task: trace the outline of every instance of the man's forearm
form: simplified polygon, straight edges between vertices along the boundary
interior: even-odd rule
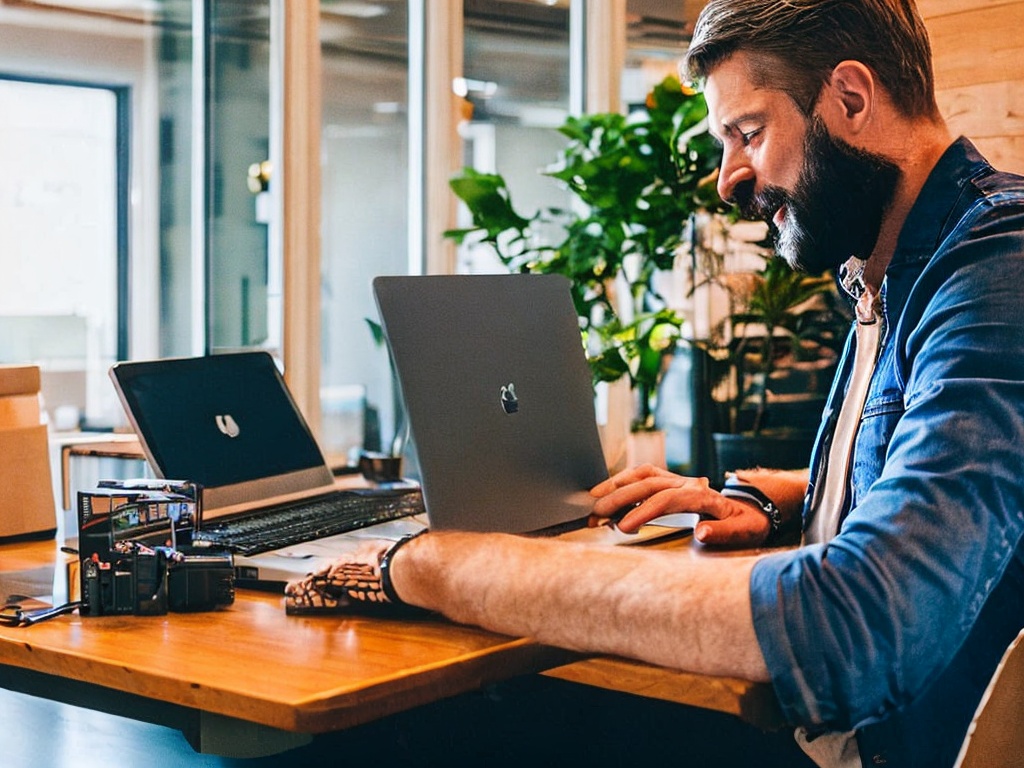
[[[749,576],[754,558],[691,558],[678,553],[622,548],[608,549],[557,541],[493,534],[433,533],[409,543],[398,552],[391,567],[396,593],[406,602],[440,612],[453,620],[570,649],[619,655],[690,671],[767,681],[768,673],[753,630],[749,593]]]

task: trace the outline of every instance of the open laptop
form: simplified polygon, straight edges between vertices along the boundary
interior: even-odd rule
[[[610,544],[635,543],[693,528],[697,515],[674,515],[627,535],[612,526],[586,527],[594,501],[588,490],[608,476],[597,427],[591,371],[586,358],[568,279],[558,275],[508,274],[504,275],[382,276],[373,281],[375,297],[399,382],[419,460],[424,497],[431,528],[522,533],[559,532],[571,538]]]
[[[339,489],[320,448],[290,394],[273,358],[266,352],[254,351],[195,357],[117,363],[110,371],[116,390],[153,469],[160,478],[191,481],[203,487],[199,537],[218,542],[224,526],[256,528],[245,533],[245,538],[232,534],[238,585],[272,589],[315,568],[321,560],[333,558],[356,547],[363,538],[399,538],[426,525],[419,488],[405,483],[362,489]],[[321,519],[311,504],[342,504],[353,519],[342,522],[346,533],[332,534],[340,525],[335,515],[298,541],[274,545],[289,536],[288,524],[280,521],[290,506],[305,505],[301,517]]]
[[[367,490],[341,490],[271,356],[263,351],[119,363],[110,370],[115,387],[152,467],[160,477],[198,483],[202,487],[201,536],[217,542],[221,527],[245,522],[265,525],[267,538],[279,536],[279,507],[355,496],[367,506],[353,530],[249,552],[233,547],[239,586],[274,588],[356,548],[363,539],[396,539],[425,527],[521,533],[576,527],[567,535],[598,543],[632,544],[693,527],[695,516],[673,516],[627,536],[610,527],[583,528],[593,502],[587,491],[607,475],[596,427],[590,376],[566,279],[555,276],[513,276],[378,278],[374,286],[405,397],[419,459],[423,491],[404,482]]]

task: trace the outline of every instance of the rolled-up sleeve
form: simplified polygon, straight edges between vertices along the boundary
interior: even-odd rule
[[[1019,510],[1007,521],[976,524],[976,515],[954,504],[949,515],[929,515],[922,531],[900,530],[892,521],[867,525],[855,521],[833,542],[769,556],[756,564],[750,581],[755,630],[779,700],[789,723],[832,730],[851,730],[881,719],[919,696],[956,656],[986,601],[1014,557],[1019,558],[1022,524]],[[885,504],[883,492],[871,502]]]

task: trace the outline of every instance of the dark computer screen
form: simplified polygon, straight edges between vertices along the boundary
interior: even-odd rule
[[[111,372],[127,410],[162,477],[196,482],[207,487],[218,487],[323,466],[324,457],[288,391],[272,357],[264,352],[244,352],[192,358],[120,363]]]

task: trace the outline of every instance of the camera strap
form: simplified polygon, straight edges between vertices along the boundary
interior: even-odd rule
[[[29,626],[51,618],[73,612],[81,606],[81,601],[71,601],[58,606],[50,606],[41,608],[27,609],[17,603],[6,604],[0,611],[0,626]]]

